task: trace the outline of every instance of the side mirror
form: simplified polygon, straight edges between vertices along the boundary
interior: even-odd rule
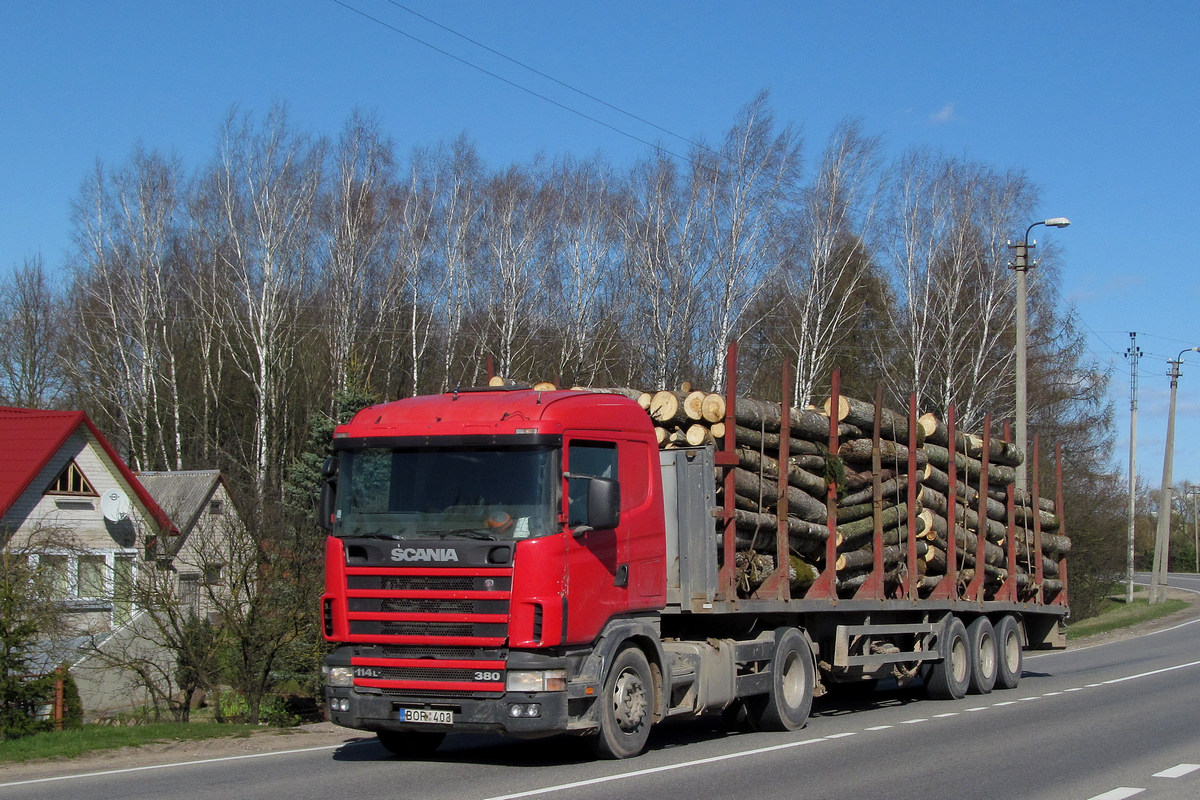
[[[620,523],[620,485],[617,479],[594,477],[589,480],[587,499],[587,528],[595,530],[607,530],[617,528]]]
[[[318,508],[318,525],[327,532],[332,532],[334,527],[333,518],[336,511],[337,461],[334,457],[330,457],[325,460],[321,468],[322,482]]]

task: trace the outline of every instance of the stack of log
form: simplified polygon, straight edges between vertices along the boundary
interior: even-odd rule
[[[1006,586],[1014,585],[1017,599],[1032,600],[1040,589],[1047,600],[1061,590],[1058,563],[1070,547],[1052,501],[1041,497],[1036,504],[1014,488],[1016,469],[1025,456],[1016,446],[991,436],[987,441],[986,472],[982,436],[956,433],[952,447],[946,425],[933,414],[922,415],[911,433],[908,416],[867,402],[841,396],[835,410],[828,399],[821,408],[791,409],[785,422],[780,404],[738,397],[734,409],[736,466],[731,464],[737,583],[741,594],[750,595],[775,568],[778,511],[785,506],[791,597],[801,598],[829,565],[828,538],[834,537],[836,592],[850,598],[871,580],[881,580],[884,594],[891,597],[913,583],[920,596],[927,596],[953,576],[958,597],[975,584],[978,598],[991,599]],[[653,421],[660,447],[725,446],[726,406],[722,395],[683,388],[679,391],[599,390],[623,394],[639,402]],[[781,430],[787,424],[788,454],[785,465],[779,464]],[[881,579],[874,552],[877,525],[882,533]],[[837,453],[829,452],[831,419],[837,414]],[[723,467],[715,477],[722,502],[725,484]],[[909,572],[910,539],[916,556],[914,575]],[[949,466],[952,451],[956,468],[953,493]],[[1007,547],[1011,529],[1016,556],[1011,561]],[[780,494],[780,470],[786,475],[786,489]],[[1035,527],[1042,550],[1035,553]],[[982,566],[978,555],[982,530]],[[1040,562],[1042,583],[1036,582]]]
[[[882,533],[882,581],[885,594],[897,592],[908,580],[915,581],[919,595],[928,595],[953,572],[960,596],[976,576],[983,441],[978,435],[955,435],[956,484],[954,570],[948,562],[950,444],[944,424],[928,413],[917,421],[916,448],[911,454],[908,416],[845,396],[838,401],[838,452],[829,453],[831,402],[818,409],[791,409],[787,422],[786,515],[792,596],[801,598],[826,567],[830,532],[829,485],[834,482],[833,524],[836,558],[836,589],[839,596],[851,597],[876,574],[875,545],[876,516]],[[738,586],[748,596],[774,568],[776,523],[781,505],[779,451],[783,412],[778,404],[740,397],[734,410],[737,464],[733,469]],[[982,597],[992,598],[1009,575],[1005,546],[1008,530],[1007,494],[1023,455],[1014,445],[990,438],[986,490]],[[659,392],[640,396],[655,424],[663,447],[711,443],[724,409],[720,396],[694,392]],[[1036,591],[1033,523],[1034,513],[1025,499],[1015,495],[1013,527],[1017,546],[1015,582],[1020,599],[1031,599]],[[1041,500],[1036,514],[1041,528],[1043,591],[1050,597],[1060,589],[1057,562],[1070,547],[1070,539],[1057,533],[1060,525],[1051,501]],[[916,556],[916,575],[909,575],[909,536]],[[703,414],[704,398],[722,413]],[[914,495],[910,514],[910,471]],[[724,488],[718,475],[718,493]]]
[[[1015,488],[1016,470],[1025,456],[1015,445],[991,436],[986,445],[982,436],[956,433],[952,448],[946,424],[932,414],[924,414],[917,422],[924,436],[928,462],[921,475],[920,500],[934,522],[929,535],[931,560],[937,564],[938,574],[945,574],[950,526],[950,464],[953,451],[955,479],[953,513],[957,579],[963,588],[975,580],[981,567],[978,561],[980,531],[983,531],[983,584],[986,597],[994,594],[1010,576],[1015,583],[1018,596],[1024,599],[1034,597],[1038,588],[1034,579],[1040,566],[1043,578],[1041,589],[1049,597],[1061,590],[1058,563],[1070,548],[1070,539],[1061,533],[1061,522],[1051,499],[1039,498],[1035,512],[1031,497]],[[1008,560],[1010,529],[1015,551],[1015,565]],[[1035,538],[1041,539],[1041,553],[1035,553]]]

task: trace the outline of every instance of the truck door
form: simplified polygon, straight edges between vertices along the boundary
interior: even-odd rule
[[[590,642],[611,616],[624,612],[629,606],[629,570],[627,544],[616,529],[590,530],[575,534],[571,532],[586,520],[586,506],[589,481],[584,477],[571,477],[566,480],[564,508],[569,529],[567,547],[567,642]],[[616,442],[575,438],[566,441],[566,471],[575,476],[619,478],[618,447]]]

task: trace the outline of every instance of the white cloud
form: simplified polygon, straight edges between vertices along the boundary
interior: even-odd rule
[[[953,120],[954,116],[954,103],[948,103],[939,111],[931,115],[929,119],[932,124],[939,125],[946,124]]]

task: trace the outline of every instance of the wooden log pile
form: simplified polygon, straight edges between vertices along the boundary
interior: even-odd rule
[[[1014,445],[998,437],[950,431],[944,421],[929,413],[916,419],[867,401],[844,397],[817,408],[783,410],[778,403],[738,397],[731,416],[734,447],[715,475],[719,500],[725,502],[726,470],[731,476],[736,585],[740,596],[751,596],[776,571],[778,526],[781,519],[788,545],[786,577],[792,598],[801,598],[825,574],[839,597],[927,597],[932,595],[971,599],[1052,600],[1062,587],[1058,566],[1071,547],[1052,500],[1028,497],[1014,488],[1016,469],[1025,455]],[[636,399],[653,421],[660,447],[710,446],[723,451],[727,446],[727,407],[722,395],[685,389],[675,390],[602,389]],[[831,417],[836,419],[836,452],[830,452]],[[787,433],[786,457],[781,463],[781,443]]]

